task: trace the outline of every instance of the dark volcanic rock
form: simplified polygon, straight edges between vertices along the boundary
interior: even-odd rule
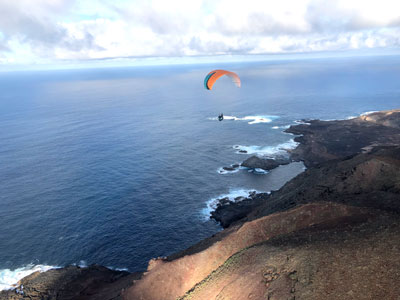
[[[230,166],[232,167],[223,167],[223,170],[228,171],[233,171],[237,169],[239,167]]]
[[[257,156],[252,156],[244,161],[241,165],[241,166],[253,169],[258,168],[268,171],[277,167],[280,165],[285,165],[290,163],[292,161],[288,158],[283,158],[285,157],[275,159],[265,158],[261,158]]]
[[[86,268],[81,268],[77,266],[70,266],[63,268],[50,270],[42,273],[36,272],[22,279],[19,283],[18,291],[24,291],[18,294],[16,290],[8,290],[0,292],[0,299],[6,299],[15,300],[19,299],[46,300],[55,299],[60,300],[75,299],[86,300],[104,299],[102,300],[120,299],[121,290],[130,286],[135,278],[139,280],[140,276],[137,272],[132,274],[122,271],[115,271],[101,266],[93,265]]]
[[[223,170],[228,171],[233,171],[237,168],[229,167],[223,167]]]
[[[226,205],[232,202],[230,201],[229,197],[225,197],[220,199],[219,198],[219,203],[216,205],[219,206]]]
[[[248,218],[252,219],[280,211],[286,210],[299,205],[316,201],[323,201],[343,203],[351,205],[371,207],[393,211],[400,212],[400,110],[379,112],[349,120],[331,121],[312,120],[305,124],[293,126],[286,131],[303,135],[294,139],[301,144],[290,154],[292,158],[303,161],[311,168],[290,181],[278,191],[272,192],[268,200],[261,203],[257,209],[247,209],[252,206],[250,203],[242,204],[250,213]],[[243,216],[238,203],[231,206],[223,206],[216,213],[216,219],[222,219],[229,227],[230,219],[237,221],[240,217],[234,217],[235,213],[239,216]],[[251,156],[249,165],[245,162],[241,165],[261,168],[261,163],[257,165],[260,159]],[[244,218],[242,222],[248,220]]]
[[[279,190],[271,194],[271,197],[259,207],[251,212],[250,219],[256,218],[280,211],[283,211],[302,204],[318,201],[335,202],[347,205],[376,208],[400,213],[400,146],[398,147],[376,147],[368,153],[364,153],[342,160],[329,161],[322,163],[317,167],[311,168],[297,176],[286,184]]]
[[[315,166],[322,162],[335,159],[342,159],[362,152],[366,152],[378,145],[383,146],[387,146],[400,145],[400,110],[389,111],[379,112],[348,120],[330,121],[324,121],[316,120],[308,121],[308,124],[303,124],[292,126],[284,131],[298,135],[303,135],[295,138],[295,141],[301,143],[298,147],[290,152],[293,160],[302,160],[307,167]]]
[[[269,194],[265,193],[260,193],[256,194],[255,192],[250,194],[249,198],[238,197],[234,202],[220,200],[218,205],[216,209],[211,213],[211,217],[221,224],[222,227],[225,228],[229,227],[233,223],[241,219],[251,212],[255,207],[259,206],[269,198]]]
[[[219,170],[219,173],[224,173],[224,171],[228,172],[232,172],[237,170],[240,166],[239,164],[232,164],[231,166],[227,167],[222,167],[222,170]]]

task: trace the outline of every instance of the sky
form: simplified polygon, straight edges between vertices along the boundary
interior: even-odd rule
[[[82,64],[116,62],[131,63],[168,61],[173,62],[188,61],[197,59],[207,61],[207,57],[256,57],[264,55],[277,55],[307,53],[339,53],[349,51],[400,51],[400,0],[381,0],[377,1],[359,0],[167,0],[0,0],[0,66],[37,65],[77,65]]]

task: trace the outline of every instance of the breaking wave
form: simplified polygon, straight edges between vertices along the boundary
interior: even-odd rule
[[[274,126],[270,128],[274,129],[287,129],[292,125],[285,125],[281,126]]]
[[[379,111],[366,111],[368,112],[361,113],[360,116],[364,116],[372,114],[377,112]]]
[[[259,168],[255,168],[254,169],[250,169],[247,171],[254,174],[261,175],[268,174],[269,172],[269,171]]]
[[[225,117],[224,115],[224,120],[243,121],[248,121],[248,124],[269,123],[278,118],[280,118],[278,116],[264,115],[251,116],[239,117],[226,115]],[[217,116],[212,118],[209,118],[209,120],[218,120]]]
[[[29,264],[25,266],[20,268],[14,269],[16,270],[4,269],[0,270],[0,291],[3,290],[12,289],[17,288],[17,283],[23,278],[35,272],[45,272],[51,269],[59,268],[61,267],[45,265],[39,265]]]
[[[356,115],[350,116],[346,118],[347,120],[350,119],[359,118],[357,117],[366,116],[377,112],[379,111],[368,111],[363,113],[362,113],[358,115]]]
[[[227,198],[228,198],[230,202],[237,202],[243,200],[248,197],[249,197],[251,193],[255,193],[254,192],[258,193],[260,192],[255,190],[239,189],[232,189],[228,192],[230,193],[220,195],[217,197],[211,199],[206,202],[207,207],[202,210],[202,213],[206,219],[207,220],[211,217],[211,212],[215,210],[216,209],[220,199]]]
[[[310,125],[310,123],[304,120],[295,120],[294,122],[295,124],[299,124]]]
[[[273,157],[278,156],[287,155],[287,152],[297,147],[298,143],[293,140],[295,139],[292,139],[284,143],[279,144],[275,146],[256,146],[254,145],[250,146],[236,145],[232,147],[237,151],[238,154],[253,154],[263,156]]]

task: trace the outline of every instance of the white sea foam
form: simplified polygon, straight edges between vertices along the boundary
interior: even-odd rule
[[[111,266],[107,266],[108,269],[118,271],[122,271],[129,272],[128,268],[116,268]]]
[[[272,129],[287,129],[292,125],[284,125],[282,126],[273,126]]]
[[[364,116],[374,113],[379,112],[377,111],[366,111],[368,112],[361,113],[360,116]]]
[[[368,112],[361,113],[361,114],[357,116],[358,115],[354,116],[350,116],[345,119],[349,120],[347,119],[352,119],[362,116],[366,116],[377,112],[379,111],[366,111]]]
[[[206,205],[208,206],[202,210],[202,212],[205,217],[207,221],[211,215],[211,212],[215,210],[216,209],[220,199],[226,198],[230,199],[228,200],[232,202],[238,201],[234,199],[240,197],[241,200],[245,198],[249,197],[250,193],[255,192],[259,193],[260,192],[255,190],[239,189],[232,189],[228,192],[230,193],[220,195],[207,201]]]
[[[301,124],[310,125],[310,123],[302,120],[295,120],[294,123],[297,124]]]
[[[239,171],[239,168],[237,168],[233,170],[226,170],[222,168],[219,168],[217,171],[218,173],[223,175],[227,174],[231,174],[236,173]]]
[[[248,124],[268,123],[269,123],[278,118],[280,118],[278,116],[264,115],[248,116],[242,117],[238,117],[234,116],[224,115],[224,120],[243,121],[248,121]],[[211,117],[213,118],[209,118],[209,120],[218,120],[218,118],[216,117]]]
[[[368,111],[363,113],[362,113],[358,115],[352,115],[344,118],[343,120],[348,120],[360,117],[361,116],[366,116],[380,111]],[[309,123],[299,120],[295,120],[297,121],[293,121],[297,124],[305,124],[310,125]],[[321,119],[321,121],[336,121],[341,120],[343,119]],[[274,126],[273,129],[278,129],[278,126]]]
[[[78,265],[80,268],[87,268],[88,266],[87,262],[83,260],[81,260]]]
[[[60,268],[56,266],[42,265],[36,265],[30,264],[23,267],[15,269],[16,270],[4,269],[0,270],[0,291],[3,290],[12,289],[17,288],[16,283],[17,285],[18,281],[27,276],[33,273],[38,271],[40,272],[44,272],[49,270],[51,269],[58,268]]]
[[[247,170],[248,173],[252,173],[254,174],[261,175],[268,174],[269,172],[269,171],[259,168],[253,168],[241,167],[246,170]]]
[[[4,269],[0,270],[0,291],[5,290],[12,289],[16,289],[16,292],[23,294],[23,287],[16,284],[23,278],[35,272],[45,272],[51,269],[55,269],[60,268],[60,266],[40,265],[28,264],[28,265],[15,269],[16,270]],[[77,264],[72,264],[84,268],[88,267],[87,262],[82,260]],[[110,269],[118,271],[128,271],[128,268],[121,268],[107,267]]]
[[[292,139],[284,143],[279,144],[275,146],[248,146],[236,145],[232,148],[236,149],[238,154],[255,154],[261,156],[265,156],[272,157],[286,155],[288,151],[293,149],[297,147],[298,145],[299,144]]]
[[[252,170],[254,174],[262,174],[260,175],[266,174],[269,172],[265,170],[260,168],[256,168]]]

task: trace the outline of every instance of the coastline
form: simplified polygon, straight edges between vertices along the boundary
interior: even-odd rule
[[[142,279],[132,285],[132,281],[141,278],[140,274],[119,273],[109,272],[107,268],[90,266],[102,274],[107,272],[105,283],[92,287],[91,294],[79,294],[84,299],[95,299],[95,295],[110,295],[127,299],[153,299],[157,295],[166,295],[165,300],[200,293],[199,288],[204,288],[203,280],[215,270],[224,266],[229,257],[248,247],[273,238],[277,239],[317,225],[339,228],[340,220],[348,220],[350,225],[371,222],[371,218],[379,219],[381,215],[388,219],[393,219],[392,213],[400,213],[400,208],[396,200],[400,193],[400,187],[396,175],[399,168],[400,146],[400,109],[391,111],[375,112],[352,119],[331,121],[310,120],[305,124],[292,125],[284,131],[295,135],[294,141],[299,144],[290,153],[290,160],[303,162],[308,169],[288,182],[280,189],[271,193],[253,194],[249,198],[217,208],[221,214],[230,214],[230,221],[223,221],[223,225],[226,229],[203,241],[187,249],[166,258],[155,259],[149,262],[149,266]],[[35,279],[46,276],[49,272],[35,273],[23,279],[18,286],[24,285],[25,296],[30,284],[36,284]],[[15,291],[0,292],[0,299],[22,299]],[[77,271],[76,282],[83,282],[92,276]],[[151,284],[169,276],[165,282],[155,289],[150,288]],[[271,284],[280,276],[278,271],[272,271],[272,278],[278,276],[270,281],[267,290],[271,288]],[[70,266],[53,273],[71,272]],[[43,294],[48,288],[44,279],[41,284]],[[294,225],[289,232],[286,227],[290,219]],[[259,228],[271,233],[259,235]],[[185,268],[191,268],[192,273],[185,273]],[[271,224],[282,224],[273,229]],[[306,220],[302,219],[304,214],[310,217]],[[209,261],[209,257],[214,257],[214,261]],[[246,231],[247,239],[243,238]],[[184,282],[178,278],[185,278]]]
[[[315,167],[325,162],[346,159],[358,154],[371,152],[374,148],[400,145],[400,134],[399,136],[400,122],[397,116],[400,112],[400,110],[381,111],[374,111],[366,112],[361,114],[357,117],[335,120],[304,120],[296,121],[297,125],[291,125],[283,131],[295,135],[293,139],[297,144],[295,148],[288,150],[289,157],[285,159],[278,158],[274,160],[267,158],[259,158],[256,156],[252,156],[241,164],[242,167],[247,161],[251,161],[248,167],[255,168],[266,165],[265,170],[270,170],[279,166],[292,162],[303,162],[306,168]],[[218,221],[225,228],[229,226],[236,221],[244,218],[244,210],[248,212],[257,208],[261,203],[269,200],[270,194],[274,194],[277,191],[270,191],[268,195],[261,193],[256,197],[247,197],[244,206],[239,202],[227,202],[222,198],[222,202],[218,206],[212,217]],[[252,198],[257,198],[257,200],[252,200]],[[281,209],[287,209],[287,207]]]

